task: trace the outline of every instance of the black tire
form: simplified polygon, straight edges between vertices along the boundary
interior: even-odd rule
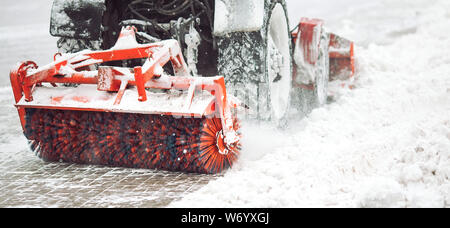
[[[98,50],[100,46],[100,41],[94,41],[79,39],[61,37],[57,42],[58,52],[61,53],[76,53],[87,49],[88,50]],[[64,83],[63,85],[66,87],[76,87],[79,85],[72,83]]]
[[[297,88],[293,89],[292,95],[293,99],[293,105],[298,111],[294,113],[301,118],[305,117],[309,114],[316,108],[320,107],[326,104],[328,99],[327,92],[328,94],[329,71],[330,67],[329,62],[329,34],[323,28],[322,30],[320,44],[320,49],[318,60],[315,67],[315,81],[313,90],[302,88]]]
[[[263,26],[260,31],[246,32],[234,32],[221,37],[217,37],[219,54],[218,61],[218,72],[225,77],[227,88],[234,95],[240,99],[249,109],[244,118],[248,119],[271,120],[279,124],[283,124],[287,118],[289,107],[289,101],[284,114],[275,117],[273,108],[271,104],[271,95],[269,77],[268,50],[269,24],[275,7],[279,4],[282,6],[286,19],[286,28],[279,28],[285,31],[288,37],[287,45],[289,46],[289,59],[285,59],[289,64],[289,72],[292,72],[292,46],[290,40],[289,23],[286,4],[284,0],[266,0]],[[289,74],[290,79],[293,76]]]

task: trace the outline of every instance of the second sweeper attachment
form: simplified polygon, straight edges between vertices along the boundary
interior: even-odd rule
[[[123,29],[116,44],[112,49],[104,51],[85,51],[74,54],[55,56],[55,62],[40,68],[32,61],[20,63],[10,74],[11,81],[16,103],[24,133],[30,142],[31,147],[43,160],[75,163],[140,168],[145,168],[198,173],[218,173],[230,167],[237,159],[240,149],[239,123],[234,112],[239,103],[227,95],[223,77],[191,77],[177,41],[169,40],[151,44],[137,44],[135,37],[135,30],[132,26]],[[132,59],[146,59],[142,66],[131,68],[108,66],[104,63]],[[168,76],[162,68],[172,65],[175,76]],[[79,85],[75,87],[60,86],[67,83]]]

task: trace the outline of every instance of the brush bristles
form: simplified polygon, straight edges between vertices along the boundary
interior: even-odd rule
[[[101,165],[119,167],[157,169],[195,173],[205,173],[210,174],[219,173],[228,168],[236,161],[240,149],[238,144],[228,155],[220,154],[217,147],[216,134],[222,129],[220,119],[214,118],[176,118],[171,116],[117,113],[72,111],[37,109],[26,109],[26,125],[25,134],[31,143],[30,148],[46,161]],[[237,121],[234,128],[239,129]]]

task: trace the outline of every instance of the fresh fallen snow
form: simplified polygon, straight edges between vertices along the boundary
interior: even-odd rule
[[[450,54],[450,40],[448,35],[450,31],[450,2],[445,0],[435,1],[400,1],[383,1],[387,8],[404,6],[405,10],[417,12],[417,28],[396,38],[392,43],[386,46],[370,44],[366,47],[358,46],[356,52],[357,63],[356,90],[340,89],[335,102],[316,110],[307,118],[301,121],[291,121],[291,128],[282,132],[269,126],[257,126],[251,123],[243,127],[244,145],[240,162],[222,178],[216,180],[194,193],[188,195],[182,200],[171,204],[170,207],[450,207]]]

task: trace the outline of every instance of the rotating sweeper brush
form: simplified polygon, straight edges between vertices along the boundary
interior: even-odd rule
[[[33,62],[22,62],[10,75],[14,95],[24,133],[30,142],[31,148],[42,158],[49,161],[60,161],[73,163],[142,168],[201,173],[218,173],[231,166],[239,154],[240,146],[239,123],[234,113],[239,104],[227,94],[223,77],[211,77],[205,78],[191,77],[177,41],[168,40],[150,44],[137,44],[135,37],[135,27],[128,27],[123,29],[115,46],[107,51],[83,51],[75,54],[55,55],[55,62],[40,68]],[[130,68],[106,66],[107,62],[131,59],[145,59],[145,63],[141,66]],[[163,68],[172,65],[175,76],[167,76]],[[59,87],[65,83],[80,84],[76,87]],[[94,64],[102,64],[97,70],[89,70]]]

